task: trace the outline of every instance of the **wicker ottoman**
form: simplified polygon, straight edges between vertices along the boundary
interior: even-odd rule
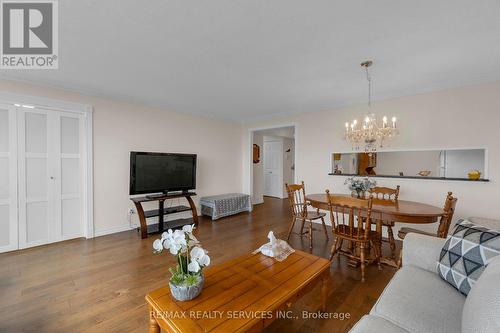
[[[251,211],[252,207],[251,203],[250,196],[246,194],[236,193],[225,194],[219,195],[202,197],[200,200],[201,210],[202,215],[210,216],[214,220],[227,216],[237,214],[244,211]]]

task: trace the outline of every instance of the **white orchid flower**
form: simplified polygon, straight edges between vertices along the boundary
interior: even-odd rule
[[[205,255],[205,251],[200,247],[196,246],[191,249],[190,255],[192,259],[198,260],[201,256]]]
[[[157,252],[161,252],[163,250],[163,246],[162,241],[161,239],[156,239],[153,243],[153,249]]]
[[[204,255],[200,258],[198,260],[199,265],[201,265],[203,267],[209,266],[210,264],[210,258],[209,256],[205,254],[206,255]]]
[[[200,268],[199,264],[195,260],[191,260],[191,261],[188,265],[188,271],[196,273],[199,272]]]
[[[184,231],[186,233],[192,233],[195,228],[195,225],[193,224],[191,225],[185,225],[182,227],[182,231]]]
[[[180,249],[181,251],[182,246],[181,246],[177,244],[170,244],[169,249],[171,254],[173,255],[177,255],[179,251]]]
[[[205,250],[200,247],[197,246],[192,249],[190,253],[191,257],[191,259],[195,261],[200,265],[203,267],[208,266],[210,263],[210,259]]]

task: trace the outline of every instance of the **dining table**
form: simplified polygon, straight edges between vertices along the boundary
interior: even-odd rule
[[[379,239],[376,246],[379,246],[379,253],[381,253],[382,235],[382,225],[386,222],[397,222],[417,224],[427,224],[437,222],[439,218],[443,216],[443,208],[415,201],[401,200],[390,200],[373,198],[371,214],[371,219],[375,222],[376,226],[377,235],[379,235]],[[328,205],[327,193],[319,193],[317,194],[310,194],[305,197],[312,207],[323,210],[329,210]],[[398,263],[392,258],[381,256],[380,261],[381,263],[397,267]],[[331,196],[345,197],[352,196],[349,194],[331,194]]]

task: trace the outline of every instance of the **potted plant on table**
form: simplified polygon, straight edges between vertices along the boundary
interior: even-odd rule
[[[371,181],[368,177],[362,178],[351,177],[346,179],[344,184],[347,184],[349,189],[351,190],[351,194],[352,196],[356,196],[358,198],[365,198],[365,193],[371,189],[376,186],[376,181],[372,180]]]
[[[190,300],[196,297],[200,294],[204,284],[203,268],[207,267],[210,263],[210,258],[207,254],[207,251],[202,248],[200,243],[193,234],[194,225],[185,225],[182,229],[173,231],[170,229],[162,234],[160,239],[154,240],[153,245],[154,253],[160,253],[165,249],[170,251],[170,253],[176,257],[177,263],[176,267],[170,267],[169,270],[172,275],[169,281],[170,290],[173,297],[180,301]]]

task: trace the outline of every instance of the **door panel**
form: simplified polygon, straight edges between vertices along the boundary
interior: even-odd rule
[[[10,236],[9,238],[10,230],[10,208],[8,204],[0,204],[0,230],[2,230],[2,232],[0,232],[0,248],[5,247],[10,245]]]
[[[60,139],[61,143],[60,148],[60,167],[61,181],[60,185],[61,201],[60,211],[61,215],[61,227],[62,239],[68,239],[82,236],[83,232],[82,227],[82,204],[83,204],[81,195],[82,185],[82,169],[81,165],[82,161],[80,153],[82,149],[82,119],[77,115],[65,115],[60,116]]]
[[[3,202],[10,199],[10,187],[9,176],[10,172],[9,163],[9,157],[5,156],[0,156],[0,202]],[[3,230],[5,229],[0,229]]]
[[[67,239],[73,237],[78,237],[82,234],[81,225],[81,209],[80,198],[74,199],[63,199],[62,204],[62,238]]]
[[[47,153],[47,114],[39,113],[25,112],[25,153]]]
[[[27,154],[26,161],[26,192],[27,200],[34,199],[44,199],[47,203],[48,199],[48,186],[47,163],[47,158],[31,157]]]
[[[282,177],[282,160],[283,156],[282,151],[282,142],[278,141],[268,141],[264,143],[264,180],[265,184],[264,189],[264,195],[277,197],[282,198],[283,191],[282,188],[283,184]]]
[[[61,153],[66,154],[78,154],[80,151],[80,129],[79,131],[80,123],[80,119],[75,117],[61,116]]]
[[[17,140],[16,136],[17,132],[16,115],[14,109],[6,105],[0,105],[0,231],[0,252],[18,249],[18,241],[17,200],[17,183],[15,180],[17,177],[17,154],[16,150]]]
[[[49,241],[49,232],[48,209],[48,202],[41,201],[37,202],[36,201],[30,202],[28,201],[26,204],[26,233],[25,242],[24,246],[36,245],[45,243]]]
[[[48,148],[49,143],[48,118],[47,112],[35,110],[30,111],[18,110],[18,131],[19,145],[18,149],[19,159],[19,175],[18,179],[19,187],[19,247],[23,248],[48,243],[50,240],[51,216],[49,175],[50,170]]]

